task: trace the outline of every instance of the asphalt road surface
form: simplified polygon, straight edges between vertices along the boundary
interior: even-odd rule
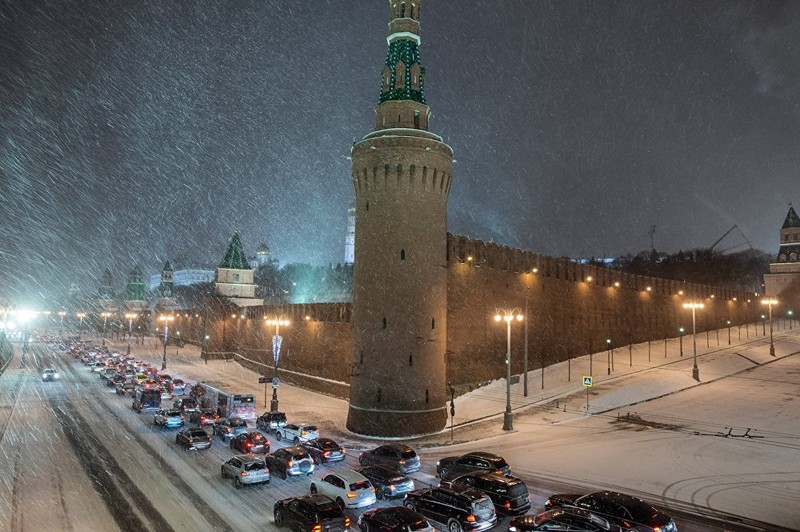
[[[273,478],[270,484],[234,489],[230,481],[220,477],[220,464],[236,453],[216,437],[210,450],[186,451],[175,444],[175,431],[153,427],[151,414],[136,414],[131,408],[131,399],[119,397],[98,376],[68,354],[56,352],[53,346],[34,342],[23,358],[17,345],[14,358],[0,379],[0,469],[3,473],[0,488],[0,529],[15,531],[55,530],[96,531],[119,530],[234,530],[275,529],[271,511],[275,500],[308,493],[310,477]],[[780,530],[755,523],[723,523],[713,516],[698,516],[677,506],[662,508],[674,517],[681,531],[721,531]],[[548,495],[559,492],[588,491],[577,479],[544,478],[529,471],[519,474],[529,487],[534,512],[541,509]],[[435,465],[437,458],[453,453],[442,449],[421,451],[423,470],[413,475],[419,487],[436,484]],[[58,382],[41,382],[41,370],[52,366],[62,373]],[[345,462],[324,467],[340,468],[357,466],[357,452],[351,452]],[[508,518],[499,520],[496,530],[506,529]],[[283,446],[270,435],[272,450]],[[355,525],[358,511],[348,511]],[[379,501],[378,506],[402,503]]]

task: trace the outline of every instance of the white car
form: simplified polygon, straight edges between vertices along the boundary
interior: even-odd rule
[[[325,473],[313,481],[309,490],[313,494],[319,493],[327,496],[334,500],[341,508],[360,508],[376,504],[376,490],[367,478],[354,470],[339,470],[331,473]]]
[[[277,429],[276,434],[277,441],[286,440],[292,442],[296,444],[320,437],[316,425],[305,423],[289,423],[284,426]]]
[[[54,381],[59,379],[60,377],[59,373],[54,369],[48,368],[43,371],[42,378],[43,381]]]

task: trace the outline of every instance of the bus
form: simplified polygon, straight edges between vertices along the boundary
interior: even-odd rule
[[[239,393],[234,387],[227,383],[214,381],[203,381],[193,385],[190,395],[198,401],[202,408],[214,409],[220,417],[232,417],[236,416],[255,420],[255,408],[256,404],[255,395],[250,393]]]

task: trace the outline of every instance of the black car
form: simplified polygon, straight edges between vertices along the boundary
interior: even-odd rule
[[[359,527],[362,532],[368,532],[372,530],[390,532],[433,532],[435,528],[420,514],[402,506],[396,506],[387,508],[378,508],[366,511],[358,517],[358,523]]]
[[[408,493],[404,500],[404,506],[423,515],[427,518],[440,523],[445,526],[449,532],[472,531],[480,531],[493,527],[497,520],[494,505],[486,495],[475,489],[470,489],[458,492],[444,488],[425,488]]]
[[[560,494],[552,495],[546,500],[545,509],[558,508],[577,508],[586,510],[601,516],[613,523],[626,529],[644,532],[652,532],[656,529],[660,532],[677,532],[677,527],[672,519],[666,514],[661,512],[642,500],[632,496],[609,491],[597,491],[585,495],[573,494]]]
[[[570,531],[569,530],[592,532],[624,532],[619,526],[610,523],[602,517],[587,511],[575,508],[559,508],[545,511],[535,515],[526,515],[513,518],[510,522],[508,528],[509,532],[549,531],[556,530]]]
[[[195,412],[200,410],[200,403],[196,400],[192,398],[188,397],[181,397],[173,402],[173,407],[178,408],[187,413]]]
[[[479,472],[468,473],[455,477],[450,477],[441,481],[440,486],[458,491],[470,488],[478,489],[487,495],[492,501],[497,512],[509,515],[522,515],[530,509],[531,505],[527,485],[519,478],[505,476],[497,473],[486,471],[477,471]]]
[[[299,446],[279,448],[271,454],[265,456],[265,462],[269,468],[273,475],[279,476],[285,480],[287,476],[310,475],[314,472],[314,462],[306,450]]]
[[[260,430],[267,431],[273,431],[286,425],[287,421],[285,412],[265,412],[256,419],[256,427]]]
[[[197,449],[206,449],[210,447],[212,443],[211,437],[204,429],[197,427],[193,427],[191,428],[184,428],[176,434],[176,444],[182,445],[186,450]]]
[[[437,475],[443,479],[449,476],[454,476],[473,471],[490,471],[500,473],[506,475],[511,475],[511,471],[509,466],[503,458],[492,453],[479,451],[456,457],[450,457],[442,458],[437,464]]]
[[[307,531],[314,530],[323,530],[327,532],[342,532],[348,530],[350,526],[350,518],[346,516],[343,511],[333,500],[324,495],[316,494],[283,499],[275,502],[273,512],[276,527],[289,527],[290,529]]]
[[[376,491],[377,499],[401,497],[415,489],[414,481],[398,470],[393,468],[382,466],[366,466],[356,470],[370,480]]]
[[[270,443],[268,439],[259,432],[247,432],[233,437],[230,442],[230,448],[237,450],[242,453],[268,453],[270,450]]]
[[[306,449],[316,464],[319,464],[344,460],[347,452],[333,440],[329,438],[315,438],[301,444],[301,447]]]
[[[403,444],[396,443],[379,446],[375,449],[363,452],[359,457],[359,463],[364,466],[373,465],[382,465],[397,469],[406,474],[418,471],[420,468],[420,461],[415,451],[410,447]]]

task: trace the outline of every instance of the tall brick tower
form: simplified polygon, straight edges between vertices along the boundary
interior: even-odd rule
[[[353,289],[353,361],[347,427],[354,432],[367,435],[399,437],[430,433],[443,429],[446,422],[446,314],[447,292],[446,237],[447,200],[451,182],[452,150],[440,137],[428,131],[429,110],[424,97],[425,71],[419,59],[419,20],[421,0],[389,0],[390,14],[387,58],[382,73],[380,100],[376,110],[376,129],[352,147],[352,177],[356,198],[355,255]]]

